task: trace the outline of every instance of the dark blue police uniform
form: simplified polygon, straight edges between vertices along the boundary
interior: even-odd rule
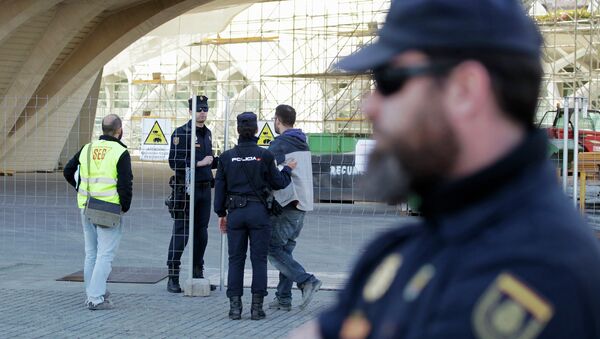
[[[466,178],[439,183],[432,188],[421,190],[423,221],[414,225],[402,226],[381,236],[369,245],[357,263],[335,306],[320,316],[319,321],[322,336],[326,338],[402,338],[406,339],[479,338],[600,338],[600,249],[597,240],[559,187],[555,169],[546,158],[548,146],[545,133],[532,129],[532,112],[511,111],[512,103],[522,99],[515,97],[496,104],[527,131],[522,143],[495,163]],[[468,59],[474,49],[483,54],[521,57],[514,62],[539,65],[542,37],[532,20],[524,12],[521,0],[399,0],[392,2],[388,16],[377,41],[341,61],[338,67],[355,72],[380,69],[404,52],[417,50]],[[407,78],[399,74],[381,79],[380,83],[396,89],[391,95],[397,95]],[[493,62],[489,62],[490,85],[494,90]],[[520,86],[517,77],[508,86]]]
[[[597,290],[600,285],[600,250],[597,241],[559,188],[555,169],[546,159],[547,142],[544,133],[537,131],[530,134],[525,142],[501,161],[471,177],[443,186],[424,195],[422,209],[424,221],[415,225],[403,226],[380,237],[369,245],[354,270],[336,305],[318,318],[324,338],[348,337],[364,338],[600,338],[600,294]]]
[[[185,193],[185,184],[186,168],[190,168],[191,155],[190,150],[190,137],[194,120],[190,120],[187,124],[178,127],[173,133],[171,139],[171,147],[169,155],[169,164],[175,173],[175,188],[179,195],[174,198],[182,203],[174,216],[174,223],[171,241],[169,247],[167,264],[170,277],[178,276],[181,257],[188,240],[189,230],[189,195]],[[211,169],[217,164],[214,160],[212,165],[197,167],[193,164],[191,166],[195,168],[194,229],[193,278],[203,278],[204,255],[207,244],[208,236],[207,229],[211,212],[211,187],[214,180]],[[195,127],[195,158],[198,162],[207,156],[213,156],[212,139],[211,131],[206,127]],[[197,107],[208,110],[207,99],[203,96],[199,96]]]
[[[227,217],[227,231],[229,258],[228,285],[227,292],[228,298],[243,296],[243,280],[246,255],[249,240],[253,275],[251,290],[253,296],[258,295],[261,299],[267,295],[267,260],[268,248],[271,235],[269,212],[263,201],[270,190],[284,189],[291,181],[291,169],[285,166],[280,172],[276,166],[273,153],[257,146],[257,138],[252,137],[248,139],[240,138],[238,145],[233,149],[226,151],[220,156],[216,175],[214,208],[219,217]],[[251,123],[256,124],[256,116],[252,113],[244,113],[238,116],[238,127],[241,119],[250,116]]]

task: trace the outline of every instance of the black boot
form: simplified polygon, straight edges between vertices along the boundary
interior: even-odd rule
[[[170,276],[168,280],[167,290],[172,293],[182,293],[182,290],[179,283],[179,277],[177,276]]]
[[[172,293],[182,293],[182,290],[179,283],[179,267],[175,267],[169,266],[168,269],[168,273],[169,277],[167,286],[167,290]]]
[[[230,300],[230,305],[229,318],[233,320],[239,320],[241,319],[242,307],[241,297],[239,296],[234,296],[229,298]]]
[[[199,266],[195,265],[193,267],[193,279],[202,279],[204,278],[203,271],[203,266]]]
[[[253,294],[252,296],[251,313],[251,319],[254,320],[259,320],[263,319],[267,316],[266,315],[263,309],[263,304],[264,296],[257,294]]]

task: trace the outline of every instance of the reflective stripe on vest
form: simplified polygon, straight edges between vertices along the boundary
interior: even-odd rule
[[[89,195],[96,198],[99,197],[111,197],[118,194],[117,190],[116,189],[102,192],[89,192],[83,189],[84,188],[79,188],[77,193],[86,197]]]
[[[95,184],[99,183],[110,184],[117,184],[117,180],[116,179],[108,178],[87,178],[81,177],[81,182],[85,182],[89,184]]]
[[[127,149],[117,142],[105,140],[99,140],[87,145],[83,147],[79,157],[80,167],[79,171],[80,181],[80,185],[78,189],[78,207],[83,208],[88,197],[88,194],[97,199],[108,202],[119,204],[120,200],[117,189],[117,164],[121,156]],[[91,151],[88,164],[88,148],[91,147]]]

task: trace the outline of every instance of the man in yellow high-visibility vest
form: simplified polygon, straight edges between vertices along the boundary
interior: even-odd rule
[[[86,305],[90,310],[101,310],[112,309],[113,305],[109,299],[109,293],[106,288],[106,283],[111,270],[111,264],[119,245],[122,234],[122,225],[115,227],[103,227],[91,223],[83,216],[83,211],[88,194],[97,199],[121,205],[122,212],[127,212],[131,206],[133,179],[130,156],[125,145],[120,140],[123,134],[121,118],[114,114],[110,114],[103,119],[102,124],[103,135],[98,140],[85,145],[66,165],[63,172],[65,178],[78,192],[78,206],[81,210],[85,244],[84,283],[87,296]],[[74,176],[79,169],[78,177]]]

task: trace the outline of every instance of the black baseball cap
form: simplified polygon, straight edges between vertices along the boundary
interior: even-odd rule
[[[208,99],[206,96],[202,95],[203,96],[196,96],[196,112],[198,112],[202,110],[207,111],[208,109]],[[192,99],[194,98],[190,98],[189,100],[188,98],[188,105],[190,112],[192,109]]]
[[[541,55],[542,36],[531,18],[527,16],[523,7],[519,0],[393,0],[385,22],[378,35],[378,40],[343,59],[337,64],[337,68],[352,71],[363,71],[372,70],[389,62],[394,56],[409,50],[448,50],[459,51],[465,49],[524,55],[539,59]]]
[[[238,127],[252,127],[256,128],[258,127],[257,122],[257,117],[255,113],[251,112],[243,112],[237,116],[237,121]]]

